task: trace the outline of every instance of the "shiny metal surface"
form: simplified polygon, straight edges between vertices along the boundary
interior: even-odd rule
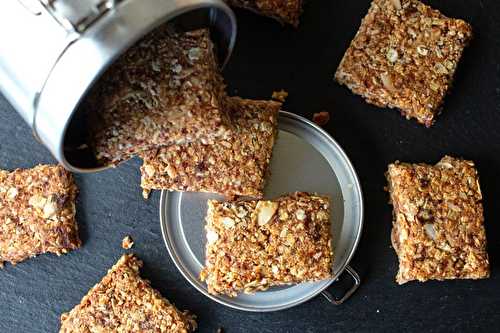
[[[334,140],[318,126],[299,116],[281,111],[279,121],[279,135],[275,146],[271,163],[271,176],[266,187],[265,198],[272,198],[292,191],[308,191],[331,195],[332,201],[332,227],[335,258],[333,265],[334,279],[285,287],[273,288],[265,292],[259,292],[254,295],[240,295],[234,298],[210,295],[205,285],[198,278],[204,262],[204,247],[205,241],[204,222],[207,198],[221,198],[217,195],[198,193],[162,192],[160,204],[160,221],[165,244],[173,261],[186,279],[200,292],[217,302],[236,309],[258,312],[275,311],[295,306],[316,296],[332,284],[345,270],[355,251],[361,235],[363,219],[363,201],[360,185],[355,172],[346,155]],[[354,288],[343,300],[353,294]]]
[[[136,41],[162,23],[175,21],[182,28],[188,30],[207,26],[212,29],[219,52],[219,58],[225,63],[230,56],[236,37],[236,22],[233,12],[220,0],[82,0],[78,1],[60,0],[10,0],[0,2],[0,90],[32,128],[35,134],[64,166],[73,172],[91,172],[104,169],[91,161],[80,161],[74,147],[68,147],[68,136],[67,129],[78,106],[88,90],[113,61]]]

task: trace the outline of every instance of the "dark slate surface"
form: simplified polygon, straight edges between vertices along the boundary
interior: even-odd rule
[[[474,28],[475,38],[466,52],[458,73],[452,94],[447,98],[444,112],[434,127],[428,129],[400,117],[396,111],[382,110],[369,105],[332,81],[334,71],[368,7],[369,0],[358,1],[311,1],[303,17],[303,23],[298,31],[282,27],[270,20],[241,11],[237,12],[240,26],[239,37],[233,57],[225,72],[230,92],[251,98],[268,98],[273,90],[283,88],[291,92],[285,109],[308,117],[321,110],[331,111],[332,121],[325,127],[345,149],[359,173],[366,198],[366,218],[362,241],[352,264],[362,274],[362,287],[346,304],[336,307],[330,305],[321,296],[295,308],[275,313],[251,314],[225,308],[202,296],[183,279],[169,258],[162,241],[158,217],[159,194],[155,193],[149,201],[142,200],[139,187],[139,161],[131,161],[115,169],[97,174],[76,176],[81,193],[78,199],[78,219],[84,244],[81,249],[62,257],[44,255],[13,267],[8,265],[0,273],[0,332],[55,332],[59,328],[59,314],[72,308],[124,251],[120,247],[121,238],[130,233],[136,241],[135,251],[146,263],[142,274],[151,280],[153,285],[181,308],[191,309],[199,318],[200,332],[213,332],[221,326],[228,332],[304,332],[420,330],[431,331],[468,330],[491,331],[500,320],[499,218],[500,176],[500,3],[493,0],[434,0],[434,6],[450,16],[466,18]],[[383,190],[386,165],[395,160],[436,162],[443,154],[453,154],[475,160],[481,176],[493,277],[487,280],[415,283],[399,286],[395,284],[396,258],[390,246],[391,209]],[[4,99],[0,97],[0,168],[9,169],[54,161],[47,151],[33,139],[29,129]]]

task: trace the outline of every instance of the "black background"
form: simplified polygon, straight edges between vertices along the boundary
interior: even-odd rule
[[[145,263],[142,275],[181,309],[189,309],[198,314],[199,332],[214,332],[221,326],[228,332],[302,332],[419,330],[432,331],[482,331],[497,330],[500,319],[499,219],[500,173],[500,2],[493,0],[434,0],[433,6],[449,16],[463,18],[472,24],[475,35],[459,66],[453,90],[446,100],[443,113],[430,130],[403,118],[396,111],[374,108],[333,81],[334,72],[369,5],[369,0],[334,1],[320,0],[308,3],[299,30],[283,27],[271,20],[238,10],[239,35],[233,56],[225,71],[229,93],[249,98],[269,98],[273,90],[284,89],[290,93],[284,109],[310,118],[314,112],[329,111],[332,119],[326,128],[345,150],[359,173],[365,197],[365,224],[361,242],[352,264],[362,275],[362,287],[346,304],[335,307],[320,296],[292,309],[273,313],[255,314],[229,309],[210,300],[198,292],[185,281],[171,261],[162,241],[158,217],[159,193],[154,193],[149,201],[142,200],[139,184],[139,160],[128,162],[115,169],[91,175],[76,175],[80,191],[77,216],[84,245],[81,249],[64,256],[43,255],[15,266],[7,265],[0,273],[0,332],[54,332],[59,329],[59,314],[72,308],[122,254],[121,239],[130,234],[136,242],[133,250]],[[387,203],[384,174],[387,164],[396,160],[433,163],[439,160],[445,153],[474,160],[479,170],[484,199],[488,246],[492,269],[491,278],[486,280],[414,283],[398,286],[394,281],[397,266],[396,257],[390,245],[391,208]],[[5,100],[0,97],[0,168],[9,169],[54,161],[45,148],[35,142],[28,127]]]

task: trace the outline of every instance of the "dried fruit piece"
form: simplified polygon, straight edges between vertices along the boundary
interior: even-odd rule
[[[320,126],[325,126],[329,121],[330,120],[330,116],[329,112],[325,111],[321,111],[321,112],[313,114],[313,121]]]
[[[277,202],[269,201],[258,201],[256,206],[255,209],[255,213],[257,216],[257,222],[259,226],[262,226],[268,223],[276,213],[279,204]]]

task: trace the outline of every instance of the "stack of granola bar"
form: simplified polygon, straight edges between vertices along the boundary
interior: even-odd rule
[[[97,160],[104,165],[115,165],[136,155],[144,160],[141,183],[145,196],[153,189],[167,190],[209,192],[230,196],[239,195],[261,197],[265,178],[277,131],[277,116],[282,104],[274,101],[245,100],[237,97],[227,97],[224,85],[208,30],[178,33],[166,25],[147,36],[124,54],[105,74],[90,94],[85,106],[92,124],[90,143]]]

